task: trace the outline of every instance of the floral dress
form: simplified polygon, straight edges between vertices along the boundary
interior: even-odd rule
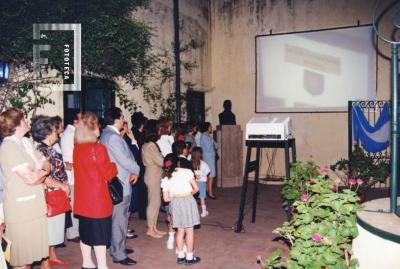
[[[62,183],[67,183],[68,179],[63,160],[62,155],[56,151],[54,148],[43,143],[40,143],[37,148],[45,157],[49,162],[50,162],[51,166],[50,176],[54,179],[61,182]],[[55,189],[53,188],[48,188],[51,189]]]
[[[68,179],[63,160],[62,155],[53,148],[41,142],[37,147],[37,148],[45,157],[50,163],[51,167],[49,176],[54,179],[62,183],[67,183]],[[49,246],[54,246],[60,244],[64,242],[65,217],[65,213],[47,218],[48,222],[48,230]],[[55,188],[47,187],[47,190],[50,191],[55,190]]]

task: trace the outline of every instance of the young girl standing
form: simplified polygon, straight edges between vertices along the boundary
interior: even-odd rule
[[[199,194],[200,202],[202,210],[201,216],[202,218],[206,217],[209,213],[206,208],[206,202],[205,202],[207,194],[206,193],[206,189],[207,177],[208,177],[210,173],[210,169],[206,162],[205,163],[202,159],[202,149],[199,147],[194,147],[191,154],[191,161],[192,165],[195,175],[196,180],[199,186]]]
[[[200,140],[200,146],[203,151],[203,158],[205,162],[206,162],[210,169],[210,174],[208,178],[207,187],[208,195],[210,199],[217,199],[213,192],[213,181],[216,175],[216,150],[218,147],[217,143],[213,140],[212,133],[212,127],[209,122],[205,122],[201,124],[200,130],[202,133]]]
[[[170,201],[170,212],[172,216],[172,226],[177,229],[176,240],[178,251],[177,263],[189,265],[201,262],[200,258],[193,255],[194,243],[194,226],[200,224],[200,218],[196,202],[193,196],[199,189],[193,173],[190,169],[180,168],[177,156],[174,154],[168,154],[164,159],[164,170],[167,177],[163,179],[161,185],[163,192],[163,197],[166,202]],[[186,258],[183,248],[185,242],[187,247]]]

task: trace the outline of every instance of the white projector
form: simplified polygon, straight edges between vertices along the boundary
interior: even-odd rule
[[[288,117],[253,117],[246,125],[246,140],[284,140],[288,139],[291,134],[291,119]]]

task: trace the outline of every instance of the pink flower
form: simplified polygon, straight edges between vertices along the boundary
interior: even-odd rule
[[[356,185],[357,184],[357,180],[353,178],[350,178],[349,181],[348,180],[350,186]]]
[[[312,236],[312,240],[318,243],[320,243],[322,238],[321,235],[316,233],[317,234],[313,234]]]
[[[310,199],[309,195],[305,194],[302,194],[300,197],[301,201],[305,202],[308,201],[309,197]]]
[[[165,162],[165,167],[167,167],[167,168],[171,166],[172,164],[173,163],[169,160]]]
[[[357,179],[357,183],[358,185],[362,185],[364,183],[362,179]]]
[[[326,166],[322,169],[322,173],[324,176],[328,176],[330,171],[330,170],[328,166]]]

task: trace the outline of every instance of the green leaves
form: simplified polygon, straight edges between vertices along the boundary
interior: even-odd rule
[[[0,1],[0,27],[2,31],[0,37],[0,59],[9,63],[21,70],[32,70],[33,52],[33,44],[46,44],[51,45],[51,51],[43,51],[41,57],[46,57],[49,61],[47,68],[52,68],[62,73],[64,66],[63,48],[66,43],[71,47],[71,63],[73,67],[73,31],[43,31],[40,40],[33,40],[32,31],[34,23],[81,23],[81,60],[82,74],[114,80],[123,77],[132,85],[134,89],[143,84],[145,75],[147,74],[153,59],[149,53],[151,46],[150,42],[151,30],[147,24],[134,18],[132,12],[138,7],[146,4],[148,0],[100,0],[78,1],[62,1],[44,0],[30,1],[17,0],[13,1]],[[13,93],[14,98],[9,99],[12,106],[30,111],[52,101],[44,94],[30,90],[28,94],[24,88],[23,92],[18,90],[18,94]],[[130,98],[125,90],[117,88],[116,93],[122,105],[131,112],[137,109],[137,104]],[[10,104],[2,102],[1,109]],[[24,86],[18,85],[11,88],[23,88]],[[72,75],[75,70],[71,70]]]
[[[0,5],[0,26],[2,30],[0,37],[0,59],[21,67],[30,67],[32,60],[32,47],[34,43],[32,33],[33,23],[80,23],[82,27],[81,39],[82,43],[82,73],[88,73],[107,78],[113,79],[121,76],[130,79],[136,78],[130,73],[140,73],[149,66],[148,52],[150,48],[150,29],[146,24],[131,17],[131,12],[148,1],[142,0],[113,0],[67,1],[37,0],[39,1],[2,1]],[[45,38],[35,42],[39,44],[49,44],[53,47],[46,53],[50,66],[60,71],[63,70],[63,61],[61,51],[64,44],[73,44],[72,31],[44,31]]]
[[[286,260],[285,265],[287,269],[308,269],[335,268],[339,269],[346,268],[354,268],[357,262],[352,260],[350,254],[352,239],[358,235],[356,224],[355,213],[362,208],[357,202],[357,194],[349,189],[342,192],[337,192],[333,190],[330,179],[320,173],[319,168],[312,162],[294,164],[291,170],[292,177],[286,181],[282,194],[285,199],[291,198],[293,203],[293,219],[289,222],[285,222],[282,227],[274,230],[289,241],[291,245],[290,257]]]
[[[39,90],[34,82],[26,79],[19,83],[10,83],[6,88],[1,90],[1,96],[4,101],[2,105],[1,109],[5,109],[7,107],[12,107],[20,109],[26,117],[30,116],[34,116],[37,108],[41,108],[46,104],[56,104],[50,97],[51,91],[47,91]],[[57,83],[52,80],[42,80],[42,84],[51,83]]]
[[[271,269],[278,268],[282,268],[280,267],[284,264],[281,261],[281,254],[282,250],[280,249],[276,249],[269,258],[263,261],[261,258],[258,258],[258,261],[264,269],[265,268]]]

